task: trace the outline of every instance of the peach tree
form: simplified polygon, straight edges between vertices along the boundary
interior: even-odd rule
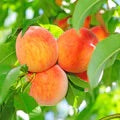
[[[0,40],[0,120],[41,120],[47,120],[46,115],[51,111],[54,115],[54,119],[58,119],[62,116],[61,118],[67,120],[108,120],[116,118],[120,118],[120,95],[120,33],[120,5],[119,0],[48,0],[35,0],[17,1],[13,0],[9,1],[2,0],[0,3],[1,16],[0,17],[0,36],[2,36]],[[67,105],[67,110],[63,110],[62,113],[68,112],[64,116],[60,114],[60,104],[64,109],[64,104]],[[26,118],[18,114],[20,110],[28,117]],[[73,113],[72,114],[68,108],[71,108]]]

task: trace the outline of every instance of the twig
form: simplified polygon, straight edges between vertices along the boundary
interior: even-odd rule
[[[110,120],[116,118],[120,118],[120,113],[116,114],[115,114],[104,117],[98,120]]]

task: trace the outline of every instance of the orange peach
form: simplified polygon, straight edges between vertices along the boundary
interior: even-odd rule
[[[63,5],[62,4],[62,0],[55,0],[55,3],[59,6]]]
[[[91,17],[92,16],[87,16],[85,19],[83,27],[88,28],[90,27]]]
[[[61,100],[64,98],[67,92],[68,86],[68,80],[66,75],[64,71],[57,65],[56,65],[52,67],[46,71],[40,73],[36,73],[35,77],[33,77],[33,80],[31,82],[30,92],[29,94],[41,105],[48,106],[55,105]]]
[[[64,30],[66,30],[69,26],[69,24],[67,22],[69,17],[64,18],[55,20],[55,24],[57,25]]]
[[[79,73],[74,74],[81,79],[87,82],[90,80],[88,80],[87,71],[83,71],[85,72]]]
[[[58,63],[61,67],[63,69],[68,72],[77,73],[82,72],[87,70],[88,64],[90,60],[92,54],[95,48],[97,43],[98,43],[98,39],[96,37],[91,31],[86,28],[82,28],[78,31],[77,31],[74,29],[72,29],[68,30],[61,35],[58,40]]]
[[[50,32],[45,29],[38,26],[31,26],[25,33],[22,37],[22,31],[18,36],[16,42],[16,51],[17,57],[20,63],[22,64],[26,64],[28,66],[28,70],[31,72],[41,72],[48,69],[56,63],[58,56],[58,48],[57,43],[53,36],[52,36]]]
[[[100,41],[106,38],[107,36],[108,38],[108,33],[106,33],[103,27],[99,26],[96,26],[92,28],[91,27],[91,31],[95,34],[99,41]]]

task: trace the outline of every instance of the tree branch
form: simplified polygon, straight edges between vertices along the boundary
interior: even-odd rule
[[[110,120],[116,118],[120,118],[120,113],[116,114],[115,114],[104,117],[99,120]]]

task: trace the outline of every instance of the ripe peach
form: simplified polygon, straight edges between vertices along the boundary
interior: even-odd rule
[[[86,82],[90,81],[88,80],[87,71],[83,71],[85,72],[79,73],[74,74],[81,79],[86,81]]]
[[[96,26],[92,28],[91,27],[91,31],[95,34],[99,41],[100,41],[106,38],[107,36],[108,38],[108,33],[106,33],[103,27],[99,26]]]
[[[89,30],[86,28],[82,28],[78,31],[77,31],[74,29],[72,29],[68,30],[61,35],[58,40],[58,63],[61,67],[63,69],[66,71],[76,73],[82,72],[86,70],[92,54],[95,48],[95,46],[98,42],[98,40],[94,34]]]
[[[63,5],[62,4],[62,0],[55,0],[55,3],[59,6]]]
[[[57,25],[64,30],[66,30],[69,26],[69,24],[67,22],[69,17],[65,17],[67,18],[59,19],[55,20],[55,24]]]
[[[66,75],[64,71],[57,65],[54,66],[46,71],[40,73],[36,73],[36,75],[33,79],[31,85],[30,92],[29,94],[41,105],[54,105],[56,104],[65,97],[68,87],[68,80]]]
[[[26,64],[28,66],[28,70],[32,72],[41,72],[47,69],[48,69],[56,63],[58,56],[58,48],[57,43],[53,36],[52,36],[50,32],[45,29],[38,26],[31,26],[25,33],[22,37],[22,35],[21,31],[17,38],[16,43],[16,51],[17,57],[20,63],[22,64]]]
[[[91,17],[92,16],[87,16],[84,22],[84,23],[83,27],[88,28],[90,27]]]

